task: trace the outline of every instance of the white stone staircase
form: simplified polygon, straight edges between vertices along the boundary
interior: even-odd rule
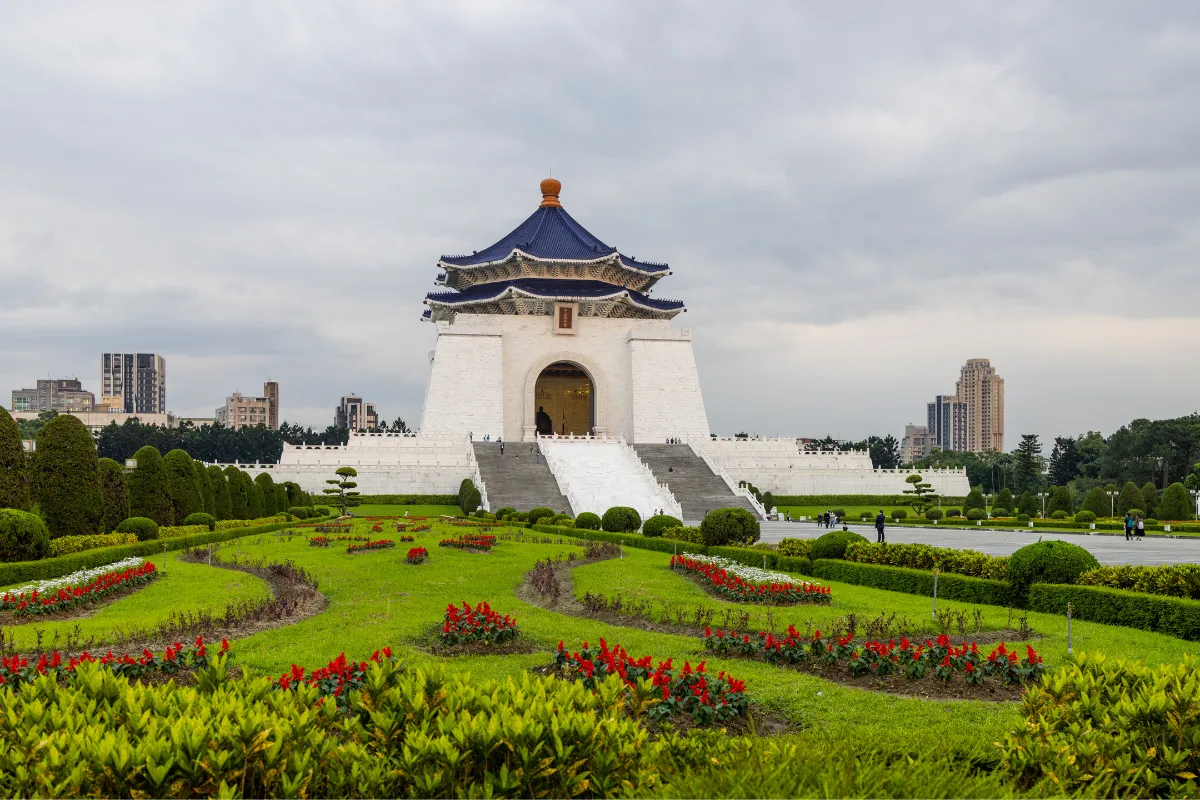
[[[601,515],[612,506],[627,506],[636,509],[644,521],[659,511],[682,519],[682,508],[667,486],[658,482],[650,469],[622,438],[600,438],[539,437],[538,444],[550,469],[576,515],[587,511]]]

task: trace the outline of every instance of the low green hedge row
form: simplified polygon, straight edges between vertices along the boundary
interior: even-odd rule
[[[777,507],[792,506],[808,507],[815,506],[831,509],[849,506],[909,506],[913,500],[912,495],[897,494],[899,495],[798,495],[794,496],[774,495],[774,502]],[[942,503],[946,505],[962,505],[966,498],[957,496],[942,496]]]
[[[84,551],[63,556],[35,561],[15,562],[0,564],[0,586],[51,579],[81,570],[102,566],[126,558],[136,556],[149,556],[162,552],[165,544],[167,550],[176,550],[194,546],[226,541],[245,536],[271,532],[289,527],[295,523],[282,522],[259,526],[205,532],[161,540],[152,540]]]
[[[810,572],[812,577],[918,595],[932,596],[934,580],[932,572],[916,569],[850,562],[833,559],[819,559],[812,562]],[[1019,594],[1007,582],[943,573],[938,578],[938,598],[1006,607],[1020,604]]]
[[[1200,601],[1132,592],[1124,590],[1093,586],[1048,584],[1034,584],[1029,588],[1028,605],[1031,610],[1063,615],[1069,601],[1072,605],[1073,618],[1161,633],[1191,641],[1200,640]]]
[[[459,506],[459,497],[453,494],[421,495],[384,495],[361,495],[356,498],[359,505],[434,505]]]

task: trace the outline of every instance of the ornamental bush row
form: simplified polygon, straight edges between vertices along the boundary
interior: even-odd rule
[[[131,533],[113,533],[92,535],[60,537],[50,541],[50,556],[55,557],[105,547],[135,543],[139,540],[136,535]]]
[[[774,503],[781,508],[786,506],[805,507],[816,507],[832,509],[850,506],[877,506],[881,507],[898,506],[910,506],[913,499],[911,495],[890,495],[774,495]],[[944,505],[962,505],[966,498],[959,496],[941,496]]]

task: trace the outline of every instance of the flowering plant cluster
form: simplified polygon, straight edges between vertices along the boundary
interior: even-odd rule
[[[6,591],[12,595],[27,594],[36,591],[43,594],[61,587],[67,587],[87,583],[101,575],[117,571],[123,571],[132,567],[140,567],[144,562],[144,557],[136,556],[123,559],[106,565],[77,571],[64,576],[37,582],[14,588]]]
[[[318,533],[348,533],[351,529],[351,524],[320,524],[313,527],[313,529]]]
[[[671,569],[683,569],[699,576],[710,584],[713,590],[720,595],[734,601],[778,605],[803,603],[814,604],[830,604],[832,591],[827,587],[805,582],[796,583],[787,575],[750,568],[729,560],[711,557],[693,557],[676,555],[671,557]],[[730,568],[735,563],[741,570]]]
[[[386,658],[394,665],[396,661],[389,646],[374,652],[367,661],[356,662],[347,660],[344,652],[328,663],[326,667],[308,671],[294,663],[289,671],[282,673],[276,683],[276,688],[283,691],[291,691],[301,684],[317,687],[320,696],[319,705],[328,697],[333,697],[339,708],[345,708],[348,702],[350,691],[359,689],[364,685],[369,667],[371,662],[380,663]]]
[[[20,615],[38,615],[65,611],[97,601],[116,592],[150,583],[159,576],[154,562],[142,562],[137,565],[118,570],[107,571],[93,577],[86,583],[79,585],[69,585],[43,592],[35,589],[30,592],[5,592],[0,598],[0,610],[11,611]]]
[[[378,524],[376,524],[372,526],[372,531],[376,533],[381,533],[382,531],[382,527]]]
[[[846,661],[853,676],[902,674],[909,679],[921,679],[931,672],[939,679],[949,682],[958,671],[964,673],[968,685],[980,685],[987,676],[1001,677],[1007,685],[1036,680],[1045,672],[1042,660],[1031,646],[1026,646],[1025,659],[1002,643],[983,659],[976,643],[954,647],[944,633],[934,641],[926,639],[923,645],[910,642],[907,638],[885,642],[870,641],[856,647],[850,635],[827,640],[818,629],[810,638],[801,634],[790,625],[787,634],[778,637],[766,631],[751,635],[705,628],[705,649],[717,654],[761,658],[770,663],[818,663],[829,665]]]
[[[320,547],[329,547],[332,542],[348,541],[355,542],[366,542],[370,541],[370,537],[366,536],[358,536],[344,535],[331,537],[318,535],[310,537],[308,541],[309,546]]]
[[[493,645],[502,643],[516,638],[519,632],[516,620],[508,615],[500,616],[498,612],[492,610],[487,602],[479,602],[473,610],[470,605],[464,601],[460,606],[448,605],[439,636],[443,644],[450,646],[466,643],[480,642]]]
[[[721,671],[715,679],[707,673],[706,662],[702,661],[694,668],[688,661],[677,675],[671,659],[654,664],[651,656],[634,659],[618,644],[610,648],[602,637],[599,650],[593,653],[586,641],[580,652],[568,652],[561,640],[555,655],[555,666],[564,677],[582,682],[588,689],[595,689],[598,682],[613,674],[618,675],[632,693],[637,691],[639,679],[648,681],[654,693],[646,713],[652,719],[666,719],[677,713],[688,713],[699,724],[709,724],[715,721],[726,721],[746,713],[745,683]]]
[[[411,564],[420,564],[427,560],[429,556],[428,550],[423,547],[413,547],[415,548],[410,548],[407,554],[407,562]]]
[[[489,529],[496,526],[491,522],[480,522],[465,520],[454,520],[447,523],[449,525],[455,527],[485,528]]]
[[[496,538],[494,535],[483,535],[465,534],[451,539],[444,539],[439,542],[439,547],[449,547],[462,549],[490,551],[495,542]]]
[[[346,553],[350,554],[375,550],[387,549],[395,547],[394,541],[390,540],[380,540],[376,541],[368,541],[362,544],[351,544],[347,546]]]
[[[78,665],[82,663],[97,663],[111,670],[115,675],[137,678],[156,672],[175,674],[182,670],[201,669],[208,666],[209,658],[203,636],[198,636],[192,647],[186,648],[178,641],[166,648],[161,658],[147,648],[139,656],[115,655],[110,651],[98,658],[85,651],[64,661],[62,654],[56,650],[49,654],[43,653],[32,665],[26,657],[16,655],[0,658],[0,685],[15,689],[43,675],[53,675],[57,681],[71,681]],[[222,639],[219,654],[224,655],[230,651],[229,641]]]
[[[402,535],[397,538],[401,542],[415,542],[415,537],[406,535]]]
[[[401,523],[396,525],[396,533],[413,533],[431,530],[431,525],[425,524],[412,526]]]

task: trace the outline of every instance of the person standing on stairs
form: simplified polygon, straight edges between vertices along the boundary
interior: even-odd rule
[[[504,443],[502,437],[498,437],[499,451],[502,457],[504,453]]]

